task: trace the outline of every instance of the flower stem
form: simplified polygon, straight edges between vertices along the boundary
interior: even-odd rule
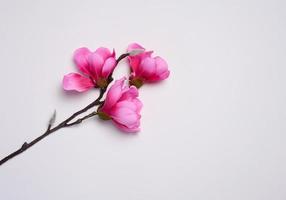
[[[78,111],[73,114],[68,118],[53,128],[51,128],[51,125],[49,125],[46,131],[41,135],[30,142],[29,143],[25,142],[23,144],[20,148],[7,156],[0,160],[0,166],[9,160],[20,154],[28,149],[46,137],[52,133],[57,131],[58,130],[65,127],[69,127],[80,123],[84,120],[94,116],[97,115],[97,112],[93,112],[83,117],[78,119],[75,121],[70,123],[74,118],[90,109],[91,108],[95,106],[100,105],[103,103],[100,101],[104,94],[106,90],[107,89],[101,89],[100,92],[99,97],[94,101],[82,109]]]
[[[98,114],[96,111],[93,112],[83,117],[78,119],[75,121],[71,123],[67,123],[66,126],[67,127],[75,125],[80,123],[85,120],[94,116]]]
[[[121,55],[117,58],[116,63],[117,64],[123,59],[127,57],[128,55],[129,57],[129,53],[125,53]]]

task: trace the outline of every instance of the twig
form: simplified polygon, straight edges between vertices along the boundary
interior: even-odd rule
[[[98,114],[95,110],[94,112],[91,113],[81,118],[80,118],[73,122],[69,123],[66,124],[66,127],[72,126],[80,123],[86,119],[90,118]]]
[[[120,55],[116,61],[117,64],[123,59],[128,56],[129,56],[129,53],[124,53],[126,54],[122,54],[121,57]]]
[[[63,121],[59,124],[53,128],[51,128],[51,125],[49,125],[46,131],[40,136],[36,138],[30,142],[29,143],[25,142],[24,143],[20,148],[7,156],[0,160],[0,166],[9,160],[25,151],[52,133],[62,128],[67,127],[80,123],[85,119],[89,118],[97,114],[94,112],[84,117],[79,119],[76,121],[72,123],[68,123],[72,120],[79,115],[85,112],[91,108],[102,103],[102,101],[100,101],[104,94],[106,90],[107,89],[101,89],[100,92],[99,97],[93,102],[88,105],[87,106],[71,115],[70,117]]]

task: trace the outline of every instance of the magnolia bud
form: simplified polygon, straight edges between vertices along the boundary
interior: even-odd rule
[[[56,116],[56,110],[54,110],[53,114],[50,119],[48,124],[49,126],[53,126],[54,122],[55,124]]]

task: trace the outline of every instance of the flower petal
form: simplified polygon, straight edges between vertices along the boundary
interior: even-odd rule
[[[143,103],[137,98],[133,98],[135,99],[132,99],[133,104],[137,105],[136,106],[136,111],[138,114],[141,110],[143,106]]]
[[[130,64],[131,70],[132,72],[136,72],[140,63],[141,60],[140,57],[136,56],[128,56],[129,66]]]
[[[135,54],[137,55],[132,55],[128,56],[128,60],[131,68],[132,70],[132,72],[136,72],[140,63],[144,58],[149,57],[150,57],[153,52],[154,51],[145,51],[145,48],[140,45],[141,44],[136,43],[132,43],[128,45],[127,52],[132,52],[132,50],[143,50],[143,52],[141,53]]]
[[[159,75],[160,80],[163,80],[168,78],[170,74],[170,71],[169,70]]]
[[[164,59],[160,57],[155,57],[156,65],[156,69],[155,73],[153,77],[148,80],[151,81],[158,81],[166,79],[169,76],[170,72],[168,69],[168,65]]]
[[[88,59],[90,66],[91,76],[96,80],[101,77],[101,73],[104,62],[104,60],[102,56],[100,54],[96,53],[91,53],[88,58]]]
[[[121,108],[114,109],[111,116],[113,120],[120,124],[121,124],[127,127],[128,128],[132,128],[138,125],[138,121],[139,121],[141,117],[139,113],[136,112],[136,111],[126,107],[119,107]]]
[[[141,105],[139,103],[138,105],[136,101],[132,101],[134,100],[132,99],[130,100],[119,101],[116,105],[116,106],[113,107],[113,110],[116,110],[122,108],[127,108],[133,111],[137,112],[138,109],[139,111],[138,106],[140,109]]]
[[[85,47],[84,47],[77,49],[74,53],[74,61],[76,65],[80,71],[87,75],[90,75],[90,72],[88,58],[89,54],[91,53],[89,49]]]
[[[132,43],[128,45],[127,52],[131,51],[135,49],[141,49],[145,50],[146,49],[137,43]]]
[[[121,97],[120,100],[122,101],[127,100],[129,99],[138,97],[139,93],[138,94],[138,89],[134,86],[130,86],[130,87],[127,91],[123,92]]]
[[[83,92],[88,90],[94,86],[94,85],[90,79],[81,75],[77,73],[72,73],[65,75],[63,79],[63,86],[64,90],[72,90],[80,92]]]
[[[168,65],[166,61],[162,58],[158,56],[156,58],[155,56],[156,66],[156,74],[159,75],[166,72],[167,70],[168,72]]]
[[[110,57],[114,54],[114,50],[112,54],[109,49],[104,47],[101,47],[97,49],[94,53],[98,54],[99,55],[104,59],[102,60],[105,60]]]
[[[139,66],[138,70],[137,71],[136,76],[139,76],[144,78],[148,80],[148,78],[150,78],[155,72],[156,68],[156,64],[155,59],[150,57],[145,57],[147,58],[143,59]]]
[[[115,82],[110,88],[107,93],[104,105],[103,106],[101,109],[102,111],[107,113],[108,114],[110,110],[117,102],[120,98],[124,89],[123,86],[124,82],[126,79],[125,77],[121,78],[123,79],[117,80]]]
[[[140,122],[139,122],[135,125],[132,127],[128,127],[119,123],[115,121],[113,121],[117,128],[126,133],[135,133],[139,131],[140,131]]]
[[[116,65],[116,61],[114,57],[109,57],[105,62],[102,68],[102,74],[101,74],[103,78],[108,78],[108,77],[113,71]]]
[[[116,127],[122,131],[126,133],[138,133],[136,132],[140,131],[140,122],[139,122],[135,125],[132,127],[128,127],[115,121],[113,121]]]

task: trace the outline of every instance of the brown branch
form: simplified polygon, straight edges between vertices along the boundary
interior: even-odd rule
[[[85,120],[94,116],[97,115],[97,112],[95,111],[91,113],[81,118],[80,118],[73,122],[69,123],[67,123],[65,127],[67,127],[75,125],[80,123]]]
[[[123,59],[128,56],[129,56],[129,53],[125,53],[125,54],[120,55],[116,61],[117,64]]]
[[[78,111],[73,114],[68,118],[53,128],[49,125],[45,133],[28,143],[26,142],[17,150],[0,160],[0,166],[9,160],[25,151],[52,133],[62,128],[71,126],[77,124],[81,123],[82,121],[95,115],[96,113],[94,112],[84,117],[79,119],[72,123],[68,123],[72,120],[79,115],[85,112],[94,106],[102,104],[102,101],[100,101],[104,94],[106,90],[107,89],[101,89],[100,92],[99,97],[94,101],[82,109]]]

